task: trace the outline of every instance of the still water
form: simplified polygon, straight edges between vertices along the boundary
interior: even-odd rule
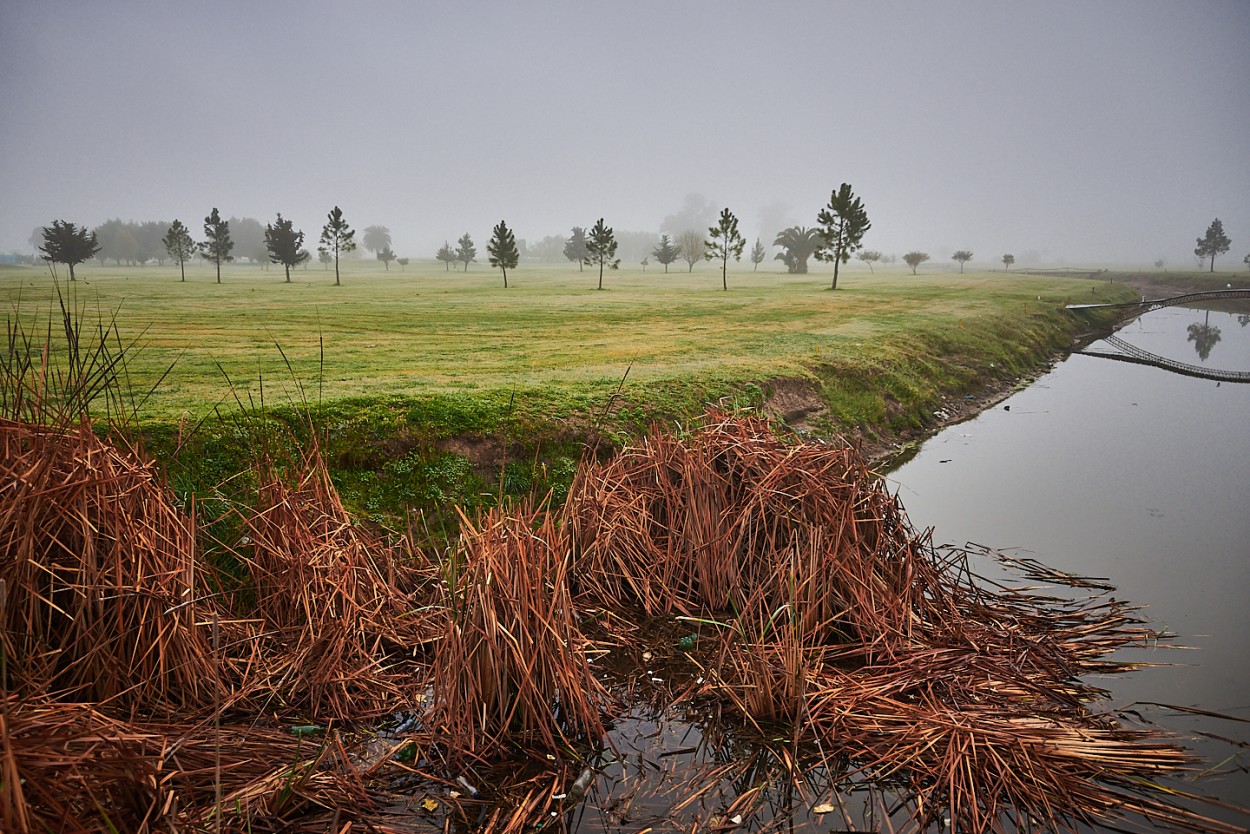
[[[934,542],[960,545],[966,542],[1021,552],[1059,570],[1110,579],[1119,598],[1141,604],[1150,626],[1176,634],[1172,648],[1136,649],[1131,658],[1167,665],[1097,681],[1111,690],[1118,706],[1154,702],[1198,708],[1250,720],[1250,384],[1216,383],[1160,369],[1076,354],[1055,367],[1050,373],[977,418],[949,428],[925,443],[916,456],[888,475],[916,528],[934,528]],[[1175,361],[1228,371],[1250,371],[1250,314],[1173,307],[1150,313],[1125,326],[1117,335],[1134,345]],[[1206,790],[1243,805],[1250,805],[1247,748],[1209,741],[1198,734],[1211,733],[1247,742],[1250,724],[1203,719],[1152,706],[1140,706],[1141,715],[1187,737],[1220,774],[1203,781]]]

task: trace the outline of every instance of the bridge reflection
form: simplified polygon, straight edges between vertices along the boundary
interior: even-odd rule
[[[1167,358],[1143,349],[1113,335],[1096,344],[1111,346],[1115,351],[1096,350],[1088,348],[1079,352],[1084,355],[1158,367],[1182,375],[1221,382],[1250,383],[1250,371],[1225,371],[1207,368]]]

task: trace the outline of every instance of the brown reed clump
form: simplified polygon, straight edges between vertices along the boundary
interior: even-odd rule
[[[251,694],[316,720],[355,721],[384,714],[412,701],[421,684],[422,665],[413,659],[437,633],[434,617],[413,595],[418,574],[400,547],[387,545],[368,529],[354,523],[343,506],[316,446],[301,459],[294,484],[289,485],[269,462],[262,462],[257,508],[244,519],[249,542],[242,551],[253,575],[257,616],[264,635],[259,658],[252,658],[248,683]]]
[[[591,671],[585,652],[586,642],[578,630],[567,580],[570,549],[565,531],[549,513],[523,508],[511,517],[493,510],[476,526],[464,519],[459,549],[449,559],[446,578],[451,599],[446,631],[436,654],[433,673],[434,705],[429,727],[453,755],[493,756],[515,744],[557,753],[579,740],[597,741],[604,733],[600,715],[606,704],[605,692]]]
[[[153,463],[96,435],[87,424],[65,429],[0,418],[0,579],[5,597],[0,606],[1,639],[11,685],[26,693],[60,693],[67,698],[111,703],[115,708],[169,709],[207,706],[222,694],[222,675],[215,664],[203,624],[196,621],[193,602],[197,589],[194,520],[175,509],[173,497]]]

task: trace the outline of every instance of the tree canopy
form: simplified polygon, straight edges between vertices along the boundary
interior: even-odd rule
[[[64,263],[68,268],[71,281],[76,281],[75,266],[92,258],[100,248],[95,232],[63,220],[54,220],[51,226],[41,228],[43,243],[39,248],[44,254],[44,259],[53,263]]]
[[[752,271],[757,271],[759,264],[765,259],[766,250],[758,236],[749,256],[754,266]]]
[[[181,281],[185,283],[185,262],[195,254],[196,246],[186,226],[180,220],[175,219],[168,229],[162,243],[171,258],[179,264],[180,269]]]
[[[904,261],[912,268],[913,275],[916,274],[917,267],[922,263],[930,259],[930,257],[927,253],[916,251],[910,251],[903,256]]]
[[[231,252],[235,245],[231,237],[229,223],[220,217],[218,210],[215,206],[204,221],[205,240],[200,243],[200,251],[203,258],[214,263],[216,268],[216,282],[221,284],[221,263],[233,260]]]
[[[516,268],[519,262],[519,254],[514,235],[502,219],[494,228],[491,238],[487,245],[489,263],[494,267],[501,268],[503,275],[504,287],[508,288],[507,273],[508,268]]]
[[[571,236],[565,243],[563,249],[564,256],[569,260],[578,262],[580,272],[587,261],[588,253],[586,234],[584,228],[574,226],[571,231]]]
[[[389,263],[396,260],[396,256],[389,244],[382,249],[376,252],[376,257],[379,261],[383,262],[386,269],[389,273]]]
[[[1005,271],[1009,270],[1015,261],[1015,256],[1012,254],[1005,254],[1001,257],[1005,267]]]
[[[469,233],[466,232],[459,238],[456,252],[457,260],[464,262],[464,271],[467,272],[468,265],[476,260],[476,250],[475,245]]]
[[[964,271],[964,265],[973,258],[973,253],[969,250],[958,250],[953,253],[952,258],[960,264],[960,269],[961,275]]]
[[[873,263],[882,260],[882,253],[878,250],[871,250],[861,249],[856,256],[857,259],[862,261],[870,267],[870,273],[876,273],[873,267]]]
[[[327,217],[327,222],[323,227],[320,238],[319,250],[332,255],[335,266],[335,286],[341,286],[339,263],[341,255],[352,251],[356,249],[355,233],[346,222],[339,207],[335,206]]]
[[[820,261],[832,261],[834,268],[831,289],[836,290],[840,263],[848,262],[851,254],[861,246],[863,235],[872,227],[860,198],[854,195],[849,183],[842,183],[837,191],[832,192],[830,202],[817,216],[821,243],[813,255]]]
[[[292,220],[284,219],[279,212],[275,223],[266,225],[265,242],[270,262],[284,265],[286,283],[290,283],[290,269],[305,261],[308,255],[307,251],[302,248],[305,237],[303,231],[294,230]]]
[[[366,250],[375,255],[392,246],[391,234],[389,228],[381,225],[372,225],[363,229],[361,243]]]
[[[667,274],[669,265],[677,260],[680,255],[681,251],[679,246],[671,242],[670,238],[668,234],[662,234],[658,245],[651,251],[656,260],[664,266],[665,273]]]
[[[449,271],[451,263],[456,262],[458,259],[456,251],[450,247],[449,243],[446,240],[441,248],[436,252],[435,257],[438,260],[445,263],[445,271]]]
[[[677,245],[682,259],[687,261],[689,267],[687,272],[692,272],[694,264],[703,259],[705,251],[705,242],[703,234],[693,230],[689,230],[679,234],[677,238]]]
[[[718,259],[722,260],[722,278],[723,290],[727,291],[727,263],[731,256],[735,261],[740,260],[746,241],[739,232],[737,217],[726,207],[721,211],[718,223],[708,228],[708,239],[704,242],[705,250],[704,257],[710,261]]]
[[[806,274],[808,270],[808,260],[820,247],[822,239],[819,229],[796,226],[782,230],[777,236],[773,245],[782,247],[784,251],[775,255],[774,260],[783,260],[790,274]]]
[[[1232,243],[1225,233],[1222,222],[1218,217],[1211,222],[1203,237],[1197,239],[1197,246],[1194,251],[1196,257],[1203,260],[1210,258],[1210,272],[1214,272],[1214,261],[1216,256],[1228,252]]]
[[[603,273],[605,265],[612,269],[618,269],[620,259],[616,259],[617,244],[611,227],[605,227],[604,218],[600,218],[592,229],[586,241],[587,256],[582,261],[587,265],[599,265],[599,276],[598,289],[603,290]]]

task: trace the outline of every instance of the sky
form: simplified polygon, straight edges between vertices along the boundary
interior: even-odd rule
[[[138,0],[0,0],[0,250],[30,252],[31,231],[58,218],[93,227],[109,219],[183,221],[198,238],[208,211],[271,222],[279,211],[313,240],[336,204],[355,228],[386,225],[399,257],[431,257],[440,244],[469,231],[481,248],[499,219],[530,241],[603,219],[617,230],[655,232],[690,199],[733,210],[749,240],[793,224],[810,226],[841,182],[850,183],[873,223],[864,245],[899,255],[915,248],[946,259],[954,249],[970,249],[982,266],[1014,252],[1018,263],[1167,263],[1192,268],[1195,241],[1218,216],[1233,244],[1222,265],[1230,269],[1250,251],[1250,1],[1050,0],[1043,2],[739,2],[659,1],[402,2],[142,2]]]

